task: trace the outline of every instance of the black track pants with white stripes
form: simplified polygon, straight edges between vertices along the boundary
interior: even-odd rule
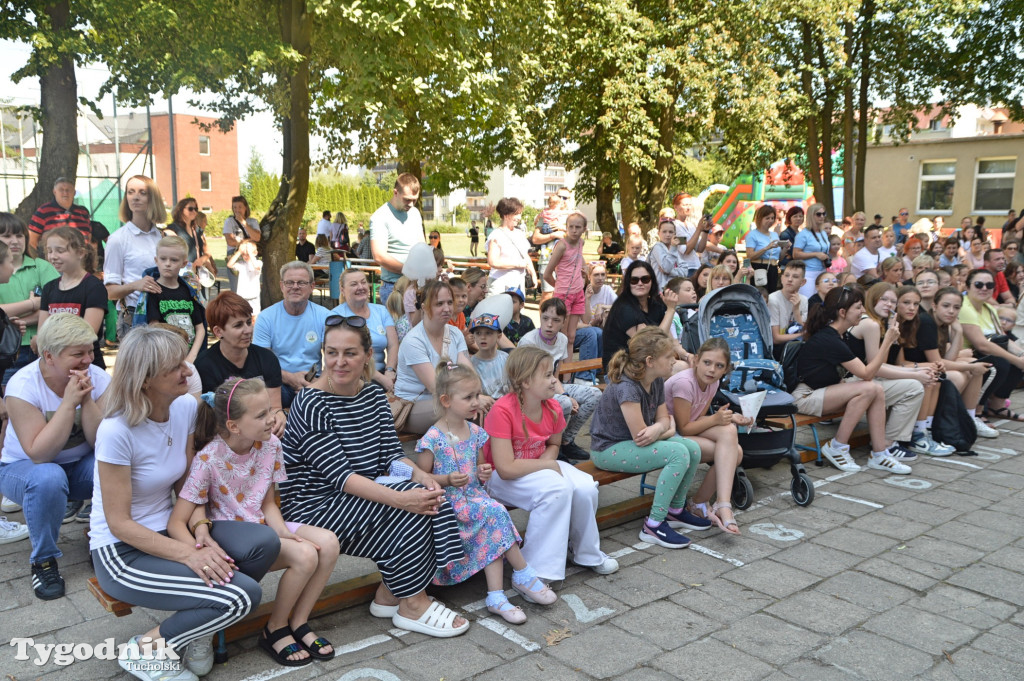
[[[181,652],[191,640],[210,635],[241,619],[258,606],[262,593],[259,582],[276,559],[280,549],[280,540],[272,529],[264,525],[234,521],[216,521],[211,528],[211,536],[235,562],[238,567],[230,583],[208,587],[187,565],[150,555],[122,542],[92,550],[93,563],[99,584],[107,594],[133,605],[159,610],[177,611],[160,625],[160,634],[173,649]]]

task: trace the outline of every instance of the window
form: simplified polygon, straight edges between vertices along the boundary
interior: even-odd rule
[[[213,210],[211,206],[202,206],[200,210],[205,213],[211,213]]]
[[[554,194],[560,189],[561,185],[557,184],[544,184],[544,190],[546,194]]]
[[[942,161],[930,161],[921,163],[918,211],[922,213],[937,214],[951,214],[955,175],[956,164],[955,160],[946,160]]]
[[[928,129],[931,131],[940,131],[945,129],[941,117],[938,117],[930,119]]]
[[[207,135],[199,135],[199,154],[202,156],[210,156],[210,137]]]
[[[978,159],[975,178],[974,213],[986,213],[1005,214],[1012,205],[1016,158],[1004,158],[1002,159]]]
[[[201,191],[212,191],[212,173],[208,171],[201,171],[200,175],[201,177]]]

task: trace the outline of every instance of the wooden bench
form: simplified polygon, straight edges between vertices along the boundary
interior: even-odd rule
[[[821,452],[821,442],[817,427],[821,423],[827,421],[839,421],[844,416],[843,412],[834,413],[817,416],[796,413],[790,416],[772,417],[765,419],[766,423],[776,427],[787,429],[793,428],[806,427],[810,429],[814,442],[814,447],[798,444],[793,445],[801,452],[801,460],[805,463],[813,461],[819,466],[823,467],[824,463]],[[869,437],[867,431],[857,431],[851,436],[850,446],[856,447],[869,443]]]
[[[371,601],[381,580],[380,572],[372,573],[330,584],[326,587],[312,610],[311,618],[319,617]],[[274,606],[273,601],[262,604],[243,619],[215,634],[214,639],[215,663],[222,664],[228,660],[226,644],[251,637],[258,634],[266,624]],[[595,515],[599,529],[606,529],[647,516],[654,496],[645,494],[645,475],[641,480],[640,496],[599,508]],[[106,594],[99,585],[96,576],[88,579],[88,589],[104,609],[119,618],[131,614],[134,606]],[[590,461],[578,463],[577,468],[593,476],[598,485],[604,485],[635,477],[636,474],[606,471],[599,469]],[[400,433],[400,440],[406,434],[412,439],[419,436]]]
[[[561,382],[571,382],[573,379],[573,374],[589,371],[596,371],[599,376],[603,373],[603,365],[601,358],[563,362],[560,363],[558,369],[558,375]],[[604,383],[597,386],[603,390],[605,388]]]

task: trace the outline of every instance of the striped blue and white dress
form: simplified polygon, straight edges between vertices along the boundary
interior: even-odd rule
[[[365,383],[356,396],[342,396],[311,388],[303,389],[293,402],[282,442],[288,479],[280,485],[282,513],[288,521],[326,528],[337,534],[342,554],[374,559],[388,589],[398,598],[406,598],[424,591],[437,570],[465,556],[455,516],[447,501],[443,502],[436,516],[415,514],[343,492],[349,476],[358,475],[371,479],[387,473],[391,463],[405,457],[397,436],[390,408],[383,389],[375,383]],[[419,487],[417,483],[404,481],[385,485],[399,491]]]

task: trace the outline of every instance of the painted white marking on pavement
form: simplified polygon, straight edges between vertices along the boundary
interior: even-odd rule
[[[280,669],[264,671],[244,678],[242,681],[267,681],[295,671],[298,668],[288,668],[284,669]]]
[[[388,642],[392,640],[390,636],[384,635],[377,635],[342,646],[336,647],[336,656],[354,652],[375,645]],[[395,631],[402,631],[403,634],[408,632],[396,629]]]
[[[762,535],[774,540],[787,542],[799,540],[805,536],[802,531],[791,529],[775,523],[767,522],[769,523],[759,523],[749,526],[749,531],[753,533]]]
[[[884,506],[880,504],[866,500],[826,491],[822,491],[820,494],[847,501],[864,505],[878,509],[884,508]]]
[[[605,607],[600,607],[592,610],[587,607],[579,596],[572,594],[566,594],[561,596],[562,600],[571,608],[579,622],[584,623],[588,623],[600,618],[613,614],[616,610]]]
[[[998,427],[1010,422],[1008,419],[998,419],[1000,420],[993,421],[989,423],[990,426],[998,428]]]
[[[896,486],[914,490],[922,490],[932,488],[932,483],[921,479],[906,478],[891,476],[883,479],[883,482]]]
[[[643,551],[641,550],[646,550],[653,545],[645,542],[638,542],[637,544],[632,545],[632,549]]]
[[[513,631],[504,625],[488,617],[477,620],[477,623],[518,645],[528,652],[534,652],[540,650],[541,646]]]
[[[636,549],[629,547],[624,547],[607,555],[612,558],[617,559],[623,556],[636,552]]]
[[[411,633],[410,631],[397,628],[391,628],[388,633],[394,637],[399,638]]]
[[[836,481],[850,476],[855,474],[861,471],[841,471],[833,475],[829,476],[824,479],[825,481],[830,482]]]
[[[982,445],[978,445],[973,448],[976,450],[1010,456],[1015,456],[1019,453],[1017,451],[1009,448],[995,448]]]
[[[743,567],[744,563],[737,559],[725,556],[725,555],[706,547],[697,544],[691,543],[690,548],[691,550],[695,550],[704,554],[727,562],[737,567]]]
[[[1020,437],[1024,437],[1024,432],[1008,430],[1009,429],[998,429],[1001,433],[1013,435]]]
[[[357,681],[358,679],[371,678],[380,681],[401,681],[401,679],[389,671],[372,668],[360,668],[347,672],[336,680],[339,681]]]
[[[951,459],[944,459],[943,463],[958,465],[975,469],[981,469],[982,467],[968,462]]]

